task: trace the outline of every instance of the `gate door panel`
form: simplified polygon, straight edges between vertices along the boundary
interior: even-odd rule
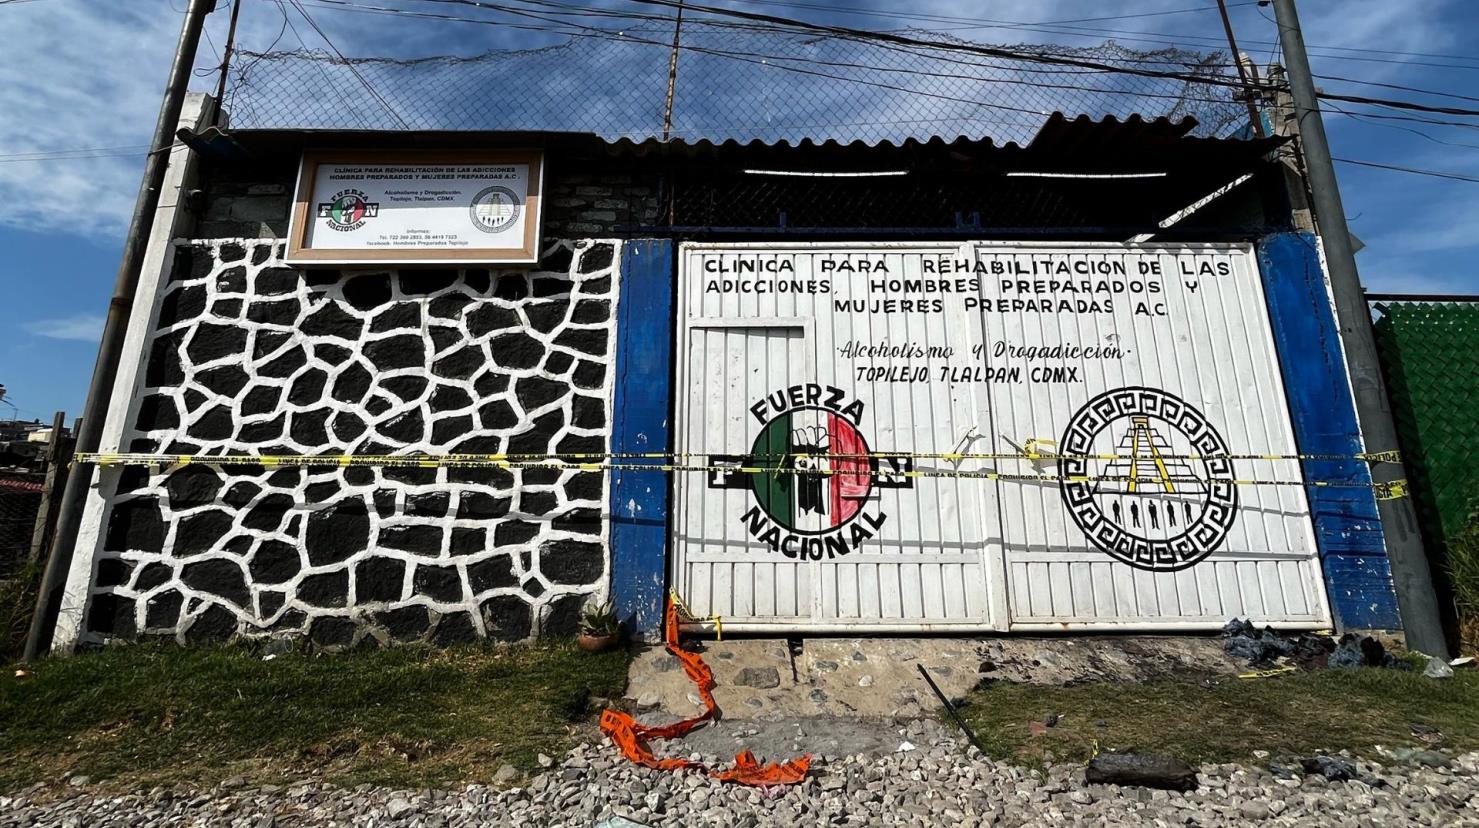
[[[1007,452],[1034,439],[1065,460],[1038,462],[1038,471],[1064,479],[1058,485],[1002,484],[1000,510],[1013,629],[1217,629],[1234,616],[1287,626],[1324,627],[1330,619],[1300,463],[1296,444],[1256,260],[1250,248],[1230,245],[1043,245],[978,243],[989,376],[986,388],[995,422],[993,450]]]
[[[923,278],[921,246],[685,245],[681,257],[677,449],[683,462],[704,470],[676,473],[676,511],[672,582],[697,616],[719,616],[725,629],[764,631],[999,629],[1006,624],[1005,592],[994,481],[952,473],[981,467],[948,458],[991,434],[984,390],[965,375],[947,376],[950,364],[979,346],[983,318],[958,301],[938,302],[911,289]],[[928,248],[928,253],[952,258],[969,254],[956,244]],[[871,305],[880,294],[892,297],[887,307]]]

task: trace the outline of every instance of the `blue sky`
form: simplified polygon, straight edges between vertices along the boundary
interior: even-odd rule
[[[33,0],[0,5],[0,248],[0,382],[22,417],[48,419],[53,410],[80,411],[136,188],[185,0]],[[1169,41],[1191,49],[1216,49],[1224,37],[1212,0],[921,0],[905,4],[860,0],[798,0],[795,5],[727,0],[713,4],[866,28],[935,27],[984,42],[1089,45],[1111,38],[1133,48],[1153,48]],[[1479,185],[1347,166],[1339,170],[1351,226],[1368,246],[1358,257],[1369,290],[1406,292],[1479,292]],[[1479,3],[1462,0],[1299,0],[1317,74],[1479,96]],[[345,10],[343,2],[492,18],[479,10],[423,0],[304,0],[305,8],[347,55],[477,54],[487,49],[547,45],[561,40],[545,33]],[[1336,156],[1479,176],[1479,130],[1399,121],[1371,121],[1330,114],[1326,119]],[[239,43],[248,49],[322,47],[322,41],[297,15],[287,29],[277,0],[244,0]],[[1244,0],[1229,0],[1243,50],[1266,62],[1276,35],[1271,10]],[[212,89],[226,22],[225,11],[212,14],[198,62],[197,89]],[[1479,104],[1324,80],[1325,90],[1479,108]],[[971,18],[976,24],[910,21],[855,13],[902,9],[912,14]],[[100,147],[106,150],[63,159],[24,160],[24,154]],[[1042,23],[1123,15],[1138,16],[1073,23]],[[604,7],[657,9],[601,0]],[[0,418],[13,413],[0,402]]]

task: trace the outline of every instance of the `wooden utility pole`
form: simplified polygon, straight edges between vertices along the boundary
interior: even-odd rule
[[[96,452],[99,446],[138,284],[168,164],[206,16],[213,10],[217,0],[189,0],[152,139],[113,291],[76,442],[77,452]],[[23,656],[27,662],[50,647],[51,631],[49,621],[63,585],[78,536],[91,476],[90,470],[81,470],[69,476],[63,491],[51,553],[45,569]]]
[[[64,486],[72,454],[71,447],[72,435],[64,435],[65,412],[58,411],[54,414],[50,440],[46,454],[46,469],[41,501],[38,509],[28,558],[31,563],[39,561],[42,554],[49,546],[60,500],[60,489]]]

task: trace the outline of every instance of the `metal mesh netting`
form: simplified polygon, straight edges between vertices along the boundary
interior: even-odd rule
[[[1041,63],[1025,58],[995,58],[935,47],[905,46],[872,40],[795,33],[734,24],[684,23],[672,114],[672,136],[681,139],[799,141],[803,139],[875,142],[962,136],[1026,144],[1053,111],[1093,116],[1194,117],[1199,135],[1227,136],[1246,125],[1246,108],[1233,98],[1235,73],[1221,53],[1203,54],[1174,49],[1138,53],[1112,43],[1090,48],[1013,46],[1013,52],[1055,56],[1186,76],[1172,79]],[[673,29],[652,24],[574,36],[565,44],[533,50],[493,51],[472,57],[437,56],[416,59],[340,58],[319,51],[239,52],[233,62],[226,103],[236,128],[571,131],[638,140],[662,135]],[[940,44],[968,42],[915,31],[911,36]]]
[[[919,174],[900,178],[776,178],[752,175],[715,175],[700,170],[673,175],[672,214],[674,225],[691,228],[724,228],[731,232],[749,229],[772,231],[788,229],[803,231],[827,228],[846,232],[874,231],[905,234],[1011,228],[1030,233],[1026,225],[1055,230],[1090,225],[1103,226],[1100,217],[1063,192],[995,177],[955,174],[948,177]],[[1126,226],[1143,226],[1155,222],[1134,204],[1120,204],[1116,218]]]
[[[0,474],[0,577],[6,577],[28,559],[38,511],[42,498],[39,481],[31,475]]]
[[[1383,315],[1375,322],[1375,334],[1400,441],[1419,515],[1428,538],[1441,542],[1453,537],[1465,523],[1471,510],[1479,506],[1479,381],[1479,303],[1385,302],[1378,306]]]

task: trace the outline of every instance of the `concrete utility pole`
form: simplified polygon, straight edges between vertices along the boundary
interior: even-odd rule
[[[189,0],[143,175],[106,319],[76,443],[76,452],[94,452],[98,450],[144,258],[168,164],[169,155],[187,91],[206,16],[213,10],[217,0]],[[68,476],[58,512],[58,521],[24,650],[24,659],[29,661],[49,647],[53,606],[70,565],[92,476],[91,469],[77,469]]]
[[[1360,429],[1367,453],[1394,452],[1399,448],[1373,335],[1370,313],[1359,278],[1354,251],[1294,0],[1273,0],[1304,154],[1317,226],[1324,248],[1343,349],[1354,395]],[[1449,655],[1429,567],[1411,497],[1377,500],[1408,648],[1433,655]],[[1372,464],[1372,478],[1378,484],[1390,484],[1406,479],[1402,463],[1380,462]]]

